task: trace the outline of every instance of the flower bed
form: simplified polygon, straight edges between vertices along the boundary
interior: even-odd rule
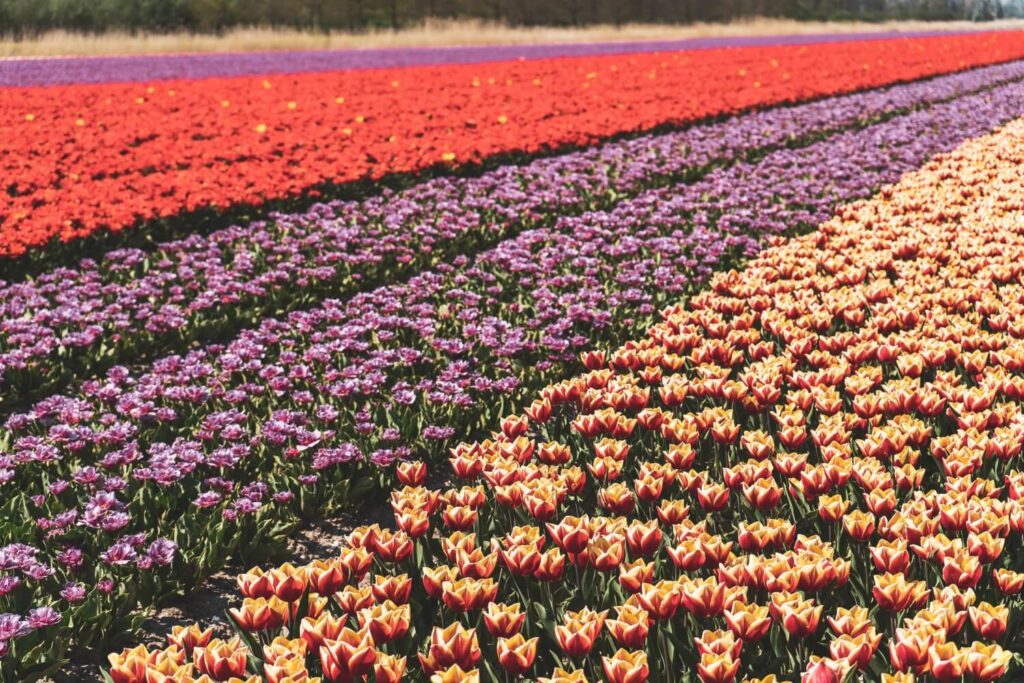
[[[77,377],[88,377],[119,361],[139,362],[154,352],[181,348],[196,339],[225,338],[240,327],[253,324],[269,312],[310,306],[327,294],[336,297],[400,278],[461,254],[469,254],[528,227],[551,226],[553,218],[605,207],[659,185],[696,179],[716,166],[755,158],[781,146],[802,146],[846,128],[863,127],[892,116],[1024,78],[1024,61],[918,82],[747,115],[670,134],[647,136],[518,166],[507,166],[477,178],[435,179],[396,194],[377,196],[361,202],[334,202],[294,214],[163,244],[151,253],[138,249],[109,251],[101,260],[84,259],[77,268],[58,268],[33,279],[0,287],[0,391],[0,407],[57,389]]]
[[[613,683],[655,681],[842,681],[851,670],[885,682],[995,680],[1019,668],[1021,592],[1024,588],[1022,483],[1021,330],[1015,319],[1021,296],[1024,120],[971,142],[869,200],[846,206],[815,232],[770,247],[740,271],[721,274],[687,304],[671,306],[646,337],[612,351],[583,354],[587,373],[548,385],[523,413],[496,421],[492,438],[455,446],[449,462],[455,484],[441,492],[424,488],[425,464],[402,462],[391,501],[397,529],[357,528],[337,555],[306,566],[251,571],[238,577],[244,601],[230,613],[240,636],[227,642],[197,628],[176,630],[163,650],[139,648],[110,656],[110,673],[129,683],[157,674],[251,680],[395,681],[419,676],[434,683],[526,677],[560,683],[603,679]]]
[[[712,172],[698,184],[655,190],[609,210],[561,220],[554,228],[528,231],[476,256],[378,290],[264,322],[228,343],[158,360],[145,373],[118,368],[72,395],[51,397],[8,419],[0,437],[12,451],[0,472],[9,492],[2,515],[9,537],[35,546],[25,548],[47,572],[41,579],[27,578],[3,601],[32,607],[59,604],[75,644],[88,645],[132,626],[138,610],[173,588],[200,578],[234,552],[248,556],[279,544],[297,510],[316,513],[369,490],[394,458],[443,452],[452,435],[478,430],[511,409],[512,400],[563,375],[578,349],[613,343],[653,318],[655,310],[692,292],[714,271],[758,250],[759,238],[815,220],[839,201],[865,195],[928,157],[1015,115],[1024,105],[1022,89],[1011,84],[830,138],[800,150],[779,150],[752,166],[741,164]],[[766,203],[766,181],[791,204]],[[704,215],[702,201],[731,208],[728,212]],[[830,184],[807,183],[810,168],[815,178],[834,178]]]
[[[858,42],[561,59],[248,78],[0,89],[0,170],[11,180],[0,197],[0,256],[18,256],[53,241],[67,242],[103,230],[118,231],[139,223],[209,207],[257,204],[314,190],[319,186],[424,169],[439,164],[461,164],[500,154],[591,143],[607,136],[727,114],[750,108],[853,91],[1023,57],[1020,34],[1007,32]]]
[[[0,87],[50,86],[76,83],[145,82],[174,79],[191,79],[379,68],[459,64],[559,57],[574,57],[724,48],[773,46],[957,35],[952,31],[893,31],[889,32],[737,36],[667,40],[620,41],[610,42],[397,48],[307,50],[290,50],[267,52],[222,53],[40,58],[6,58],[0,73]]]

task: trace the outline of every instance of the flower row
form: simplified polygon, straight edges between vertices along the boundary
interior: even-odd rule
[[[63,386],[74,377],[91,375],[114,362],[129,358],[136,362],[151,352],[181,347],[198,338],[223,337],[242,326],[256,322],[269,310],[286,310],[311,305],[325,295],[342,296],[373,284],[391,281],[528,228],[552,224],[553,218],[601,208],[658,185],[698,178],[713,167],[752,158],[783,146],[800,146],[848,127],[864,127],[877,120],[1024,79],[1024,63],[1019,61],[920,82],[741,116],[675,133],[633,139],[518,166],[506,166],[477,178],[438,178],[394,194],[381,195],[359,202],[332,202],[307,211],[162,244],[152,254],[139,249],[110,251],[100,260],[84,259],[76,269],[58,268],[33,279],[0,286],[0,387],[9,402]]]
[[[37,546],[55,575],[42,582],[25,581],[12,596],[29,605],[61,593],[62,608],[73,615],[149,604],[168,583],[162,566],[145,560],[154,535],[173,539],[179,545],[178,580],[198,578],[259,538],[271,546],[286,530],[295,508],[311,514],[368,490],[396,458],[440,453],[454,434],[477,430],[508,410],[523,393],[562,376],[578,349],[618,342],[628,331],[651,321],[655,310],[695,290],[712,272],[758,250],[761,236],[810,224],[840,201],[866,195],[931,155],[1012,116],[1024,106],[1020,89],[1011,84],[827,139],[799,150],[778,150],[754,165],[739,164],[712,172],[698,183],[644,193],[609,210],[561,220],[554,228],[528,231],[476,256],[390,286],[262,323],[228,343],[160,359],[145,373],[115,367],[104,380],[86,382],[76,394],[51,397],[8,419],[1,435],[12,449],[0,472],[11,497],[4,524],[11,537]],[[101,635],[87,619],[71,632],[79,643]],[[701,209],[708,201],[729,209],[712,215]],[[99,589],[116,579],[118,594]],[[775,192],[789,203],[771,200]]]
[[[876,681],[994,681],[1019,669],[1024,582],[1024,474],[1019,466],[1024,438],[1023,330],[1015,319],[1023,288],[1024,119],[995,134],[971,141],[871,199],[846,206],[815,232],[769,248],[740,271],[721,274],[687,304],[670,307],[645,338],[606,352],[583,353],[587,373],[548,385],[522,413],[501,419],[489,440],[461,443],[450,451],[451,485],[440,491],[425,487],[426,466],[417,460],[395,464],[400,487],[390,498],[396,528],[358,527],[335,556],[303,566],[250,571],[237,577],[243,601],[229,612],[237,635],[229,640],[197,627],[174,629],[166,647],[130,649],[110,656],[109,674],[121,683],[149,680],[273,681],[429,680],[433,683],[524,676],[546,681],[803,681],[838,683],[853,672]]]
[[[0,89],[0,173],[11,180],[0,195],[0,256],[17,256],[52,241],[65,242],[104,230],[119,231],[139,223],[210,207],[256,204],[315,191],[319,186],[420,170],[439,164],[463,164],[500,154],[527,153],[559,146],[588,144],[611,135],[688,122],[761,106],[842,93],[1020,58],[1024,51],[1017,32],[992,33],[821,44],[676,52],[425,67],[130,84],[79,85]]]
[[[336,70],[458,64],[558,57],[573,57],[777,45],[790,45],[952,35],[947,31],[880,31],[867,33],[795,34],[767,36],[728,36],[697,39],[626,41],[552,44],[499,45],[416,48],[298,50],[267,52],[143,55],[51,58],[45,59],[7,59],[0,75],[0,87],[14,87],[119,82],[147,82],[158,80],[267,75],[278,73],[301,73]]]

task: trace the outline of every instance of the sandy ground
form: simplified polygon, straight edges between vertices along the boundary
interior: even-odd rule
[[[0,37],[0,57],[35,57],[65,55],[94,55],[307,49],[393,48],[474,45],[567,43],[578,42],[656,40],[761,35],[806,34],[902,31],[1024,29],[1024,20],[1005,20],[985,23],[904,21],[872,23],[860,22],[801,22],[790,20],[759,18],[724,24],[695,24],[686,26],[633,24],[619,26],[603,25],[580,28],[526,28],[468,21],[434,21],[397,31],[382,30],[359,33],[334,32],[329,34],[261,28],[236,29],[219,36],[178,33],[160,35],[115,33],[96,35],[55,32],[21,41]]]

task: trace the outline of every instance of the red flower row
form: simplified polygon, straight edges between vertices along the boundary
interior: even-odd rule
[[[140,222],[202,207],[261,202],[295,195],[324,183],[338,183],[421,169],[439,163],[461,163],[501,153],[533,152],[549,146],[588,144],[609,135],[690,121],[759,106],[824,96],[1024,57],[1021,33],[996,33],[810,45],[658,53],[290,75],[135,84],[131,83],[0,89],[0,176],[6,179],[0,193],[0,256],[16,256],[56,238],[66,242],[102,229],[119,230]]]

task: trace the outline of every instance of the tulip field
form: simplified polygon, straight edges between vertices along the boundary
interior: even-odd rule
[[[140,683],[777,682],[1024,681],[1024,33],[1007,31],[669,43],[475,50],[94,58],[0,62],[0,550],[0,681]],[[156,634],[147,620],[226,570],[237,575],[237,596],[216,622],[188,615]],[[295,532],[343,517],[345,542],[317,557],[295,549]]]

